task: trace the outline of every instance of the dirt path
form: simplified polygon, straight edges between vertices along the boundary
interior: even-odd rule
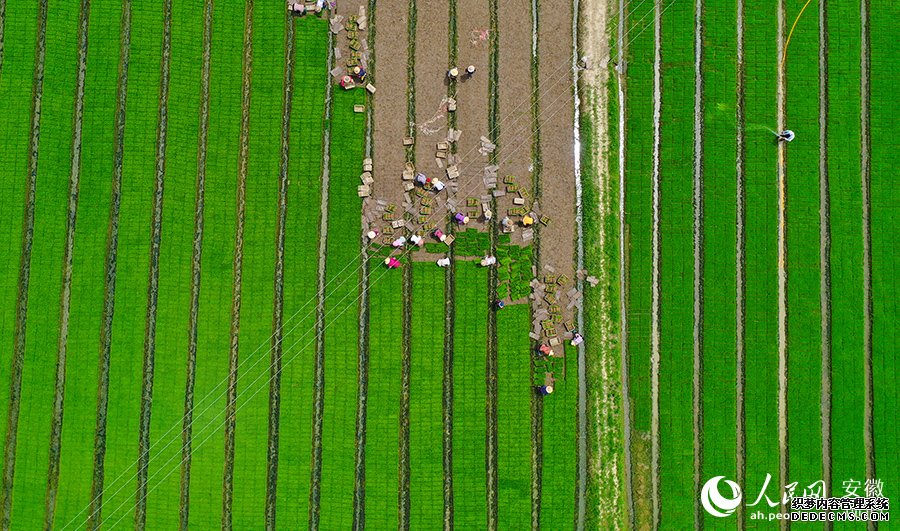
[[[146,521],[147,478],[150,456],[150,427],[152,407],[155,360],[159,275],[159,263],[162,229],[168,123],[168,106],[171,54],[171,36],[172,0],[166,0],[163,5],[163,37],[159,94],[158,124],[156,144],[156,158],[153,211],[151,225],[150,251],[146,323],[139,429],[137,488],[135,511],[135,527],[143,528]]]
[[[242,76],[242,95],[240,145],[237,190],[237,201],[235,239],[233,262],[233,281],[230,335],[229,370],[224,432],[225,436],[225,450],[223,482],[223,502],[222,525],[224,530],[229,531],[232,527],[233,474],[234,470],[236,399],[237,393],[242,276],[246,187],[249,154],[250,110],[252,79],[253,0],[247,0],[245,7]]]
[[[653,76],[653,142],[651,178],[652,182],[652,215],[651,318],[651,449],[650,492],[652,511],[652,523],[654,530],[660,526],[660,446],[659,399],[660,333],[660,158],[660,118],[662,101],[661,88],[661,23],[660,2],[654,4],[654,53]]]
[[[818,20],[819,42],[818,56],[819,64],[819,179],[820,201],[820,263],[822,268],[820,279],[822,382],[821,402],[822,436],[822,457],[823,479],[825,485],[832,485],[831,448],[831,397],[832,391],[831,368],[831,263],[830,190],[828,166],[828,126],[829,104],[828,79],[828,45],[827,0],[821,0],[818,4]]]
[[[453,424],[453,390],[454,386],[453,369],[453,356],[455,328],[455,309],[453,295],[455,291],[455,256],[452,247],[448,253],[451,262],[445,274],[444,291],[445,306],[444,311],[444,338],[442,386],[442,424],[443,432],[442,445],[443,487],[443,531],[453,530],[454,519],[453,478],[452,474],[453,466],[452,444]],[[458,57],[457,0],[448,0],[448,37],[447,58],[449,64],[456,64]],[[447,96],[456,98],[457,90],[456,84],[448,84],[447,89]],[[448,119],[449,127],[457,128],[457,116],[454,112]],[[455,142],[451,147],[451,153],[456,154],[458,146]]]
[[[2,74],[3,59],[4,53],[5,32],[6,4],[6,0],[0,0],[0,74]]]
[[[212,34],[213,0],[204,0],[203,46],[198,139],[198,160],[196,184],[195,212],[194,217],[195,221],[192,250],[191,297],[188,351],[185,390],[185,402],[183,418],[179,529],[183,531],[188,530],[190,499],[190,481],[192,446],[192,430],[196,365],[196,357],[198,346],[198,327],[200,296],[202,249],[203,241],[206,167],[208,139],[210,84],[210,63]]]
[[[861,31],[861,55],[860,60],[861,76],[860,80],[861,108],[860,126],[861,134],[861,185],[863,206],[862,211],[863,241],[863,261],[864,349],[865,403],[864,410],[864,442],[867,478],[876,478],[875,444],[874,437],[874,392],[873,369],[873,314],[872,271],[871,216],[871,146],[870,117],[870,52],[871,42],[869,24],[869,0],[861,0],[860,5]],[[870,522],[867,528],[876,529],[878,525]]]
[[[122,167],[126,118],[126,110],[131,31],[132,29],[131,0],[123,2],[121,29],[114,141],[113,171],[111,187],[111,203],[106,252],[104,283],[104,305],[100,338],[100,359],[98,379],[98,391],[91,499],[85,528],[94,531],[100,527],[102,516],[101,512],[103,495],[104,473],[104,464],[106,449],[106,416],[108,408],[108,398],[109,376],[113,321],[115,303],[116,269],[119,221],[119,213],[121,202]]]
[[[63,260],[63,274],[60,299],[61,307],[60,311],[57,365],[50,440],[48,481],[46,497],[45,526],[49,530],[53,525],[57,498],[65,392],[69,321],[75,233],[78,202],[78,194],[81,172],[82,133],[83,127],[85,74],[86,74],[88,28],[90,0],[82,0],[79,15],[78,52],[75,93],[69,197],[67,216],[66,239]]]
[[[787,171],[786,142],[778,142],[777,171],[778,193],[778,360],[778,417],[779,461],[779,485],[788,485],[789,468],[788,437],[788,342],[787,338],[788,328],[787,286],[788,282],[787,263],[786,219],[787,185],[786,177]],[[786,102],[787,84],[783,61],[779,61],[784,52],[785,25],[784,0],[779,0],[777,11],[777,48],[779,63],[777,74],[777,91],[776,95],[777,115],[777,131],[784,130],[786,118]],[[790,523],[783,521],[781,525],[782,529],[787,529]],[[781,513],[787,512],[788,508],[782,504]]]
[[[744,0],[737,0],[736,57],[736,278],[736,462],[736,482],[740,485],[746,485],[746,431],[744,397],[745,393],[745,328],[744,324],[745,310],[745,250],[746,246],[745,225],[745,149],[744,80],[745,72],[744,49]],[[737,525],[739,530],[745,529],[745,513],[743,504],[737,507]]]
[[[694,267],[693,290],[694,301],[693,314],[693,363],[692,390],[694,470],[693,477],[694,492],[700,492],[703,481],[703,454],[704,450],[702,441],[703,421],[703,318],[704,236],[703,224],[704,212],[704,181],[703,166],[704,162],[703,127],[703,94],[704,90],[703,75],[703,47],[704,21],[703,0],[695,0],[695,41],[695,76],[693,158],[693,249]],[[694,517],[695,527],[700,527],[704,516],[699,499],[694,501]]]

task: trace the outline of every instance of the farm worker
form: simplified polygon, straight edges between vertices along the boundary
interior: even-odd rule
[[[501,300],[497,300],[496,304],[496,308],[499,310],[501,310],[505,307],[505,303]]]
[[[436,263],[440,267],[448,267],[450,263],[450,259],[446,257],[444,258],[438,259]]]
[[[534,218],[529,215],[525,215],[522,220],[523,227],[524,226],[531,226],[534,222]]]
[[[358,78],[360,82],[364,82],[366,78],[367,74],[366,70],[364,69],[360,66],[356,66],[354,67],[353,68],[353,75]]]
[[[456,67],[452,67],[448,72],[448,78],[451,80],[455,80],[458,78],[459,74],[459,69]]]
[[[355,87],[355,85],[351,77],[347,75],[346,75],[341,78],[340,84],[346,91]]]
[[[468,223],[469,221],[469,217],[460,212],[456,214],[454,218],[458,224],[463,225]]]
[[[541,344],[539,348],[539,352],[543,354],[548,356],[552,355],[552,350],[550,346],[546,344]]]
[[[325,0],[317,0],[315,9],[316,13],[320,13],[324,8],[325,2]]]
[[[492,218],[493,213],[492,212],[490,209],[485,209],[483,214],[485,221],[490,221]]]
[[[440,192],[445,188],[445,186],[443,182],[438,179],[434,179],[432,182],[435,191]]]
[[[466,69],[466,73],[468,77],[469,77],[473,76],[476,70],[475,66],[473,65],[469,65]]]
[[[301,15],[304,14],[306,9],[304,4],[300,3],[295,3],[291,4],[290,9],[292,13]]]
[[[374,240],[376,239],[378,235],[378,231],[376,230],[369,230],[366,236],[370,240]]]
[[[422,237],[416,234],[415,234],[410,237],[410,240],[412,244],[417,246],[421,246],[423,239]]]
[[[539,388],[540,393],[545,396],[551,394],[552,394],[554,389],[552,385],[544,385]]]
[[[778,136],[778,140],[781,141],[790,142],[794,139],[795,135],[795,133],[791,130],[783,130]]]
[[[384,262],[388,269],[392,269],[399,268],[400,266],[400,262],[395,257],[391,256],[391,257],[386,258]]]
[[[492,256],[485,256],[480,262],[481,266],[486,267],[493,265],[496,263],[496,258]]]
[[[438,239],[438,240],[442,242],[446,240],[446,235],[439,229],[435,229],[434,233],[434,237]]]
[[[402,236],[392,241],[392,246],[395,248],[399,248],[403,246],[406,242],[407,241],[406,237]]]
[[[428,180],[424,173],[417,173],[415,178],[415,182],[420,185],[424,187]]]
[[[571,341],[571,345],[573,346],[577,346],[583,343],[584,342],[584,338],[580,334],[576,332],[573,337]]]

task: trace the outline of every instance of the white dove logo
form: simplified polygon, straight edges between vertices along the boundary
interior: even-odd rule
[[[741,490],[738,484],[732,481],[726,479],[725,482],[731,489],[732,493],[732,498],[725,498],[720,494],[718,486],[719,482],[724,479],[724,476],[716,476],[707,481],[702,488],[701,493],[701,501],[704,508],[710,515],[717,517],[725,517],[731,515],[741,502],[742,496]]]

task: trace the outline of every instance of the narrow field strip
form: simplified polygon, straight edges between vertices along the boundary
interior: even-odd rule
[[[662,90],[661,55],[662,23],[659,3],[654,2],[653,95],[652,144],[650,176],[651,180],[651,217],[650,326],[650,479],[649,495],[651,508],[651,525],[658,528],[660,508],[659,460],[660,456],[659,398],[660,340],[660,151]]]
[[[194,219],[191,259],[190,305],[185,381],[184,411],[182,421],[181,469],[179,491],[179,529],[183,530],[188,528],[190,516],[190,490],[193,441],[194,392],[196,385],[196,378],[202,270],[202,256],[206,202],[205,196],[207,164],[207,150],[209,142],[209,123],[213,5],[212,0],[203,0],[203,34],[200,78],[199,113],[197,128],[197,150]]]
[[[63,274],[61,284],[56,375],[50,436],[48,476],[46,492],[46,503],[44,524],[45,528],[52,528],[54,522],[59,482],[61,443],[67,367],[68,342],[72,295],[72,283],[74,260],[75,234],[77,220],[78,196],[81,173],[83,137],[85,80],[88,44],[88,29],[90,0],[82,0],[79,13],[76,50],[77,64],[74,86],[69,189],[66,222],[66,237],[62,265]]]
[[[364,121],[361,115],[353,113],[353,105],[363,103],[365,97],[362,91],[335,91],[333,97],[332,136],[328,198],[328,227],[340,227],[329,231],[327,239],[327,282],[334,282],[325,295],[325,314],[335,316],[325,323],[324,405],[321,447],[322,455],[320,514],[322,529],[350,528],[353,518],[353,489],[355,474],[355,419],[358,383],[357,373],[359,321],[357,312],[347,305],[357,305],[356,298],[359,282],[353,279],[359,276],[359,236],[361,232],[361,219],[357,214],[362,204],[357,196],[354,179],[344,178],[359,171],[364,151]]]
[[[624,123],[622,203],[623,289],[625,320],[622,350],[628,365],[628,403],[631,434],[629,446],[633,500],[633,526],[650,525],[652,517],[651,472],[651,291],[652,195],[650,174],[652,143],[654,33],[646,32],[629,39],[629,35],[640,30],[654,16],[655,4],[638,5],[625,18],[623,39],[628,39],[628,44],[621,44],[625,53],[627,85],[623,103]]]
[[[486,388],[485,384],[488,306],[488,272],[471,262],[457,261],[454,300],[456,315],[454,326],[453,379],[453,505],[454,509],[453,522],[454,528],[484,528],[487,522],[486,487],[486,419],[485,414]]]
[[[777,300],[778,374],[777,395],[778,412],[777,421],[778,431],[779,479],[778,483],[785,486],[788,482],[788,411],[787,396],[789,384],[788,379],[787,322],[788,318],[787,293],[788,280],[787,269],[787,247],[786,234],[787,214],[786,210],[787,194],[786,142],[779,142],[777,146],[776,168],[777,190]],[[779,61],[776,73],[776,132],[785,130],[785,102],[786,82],[783,62]],[[776,52],[778,57],[783,57],[785,50],[786,29],[785,0],[778,0],[776,8]],[[778,511],[785,514],[788,509],[782,506]],[[781,527],[786,529],[790,524],[782,523]]]
[[[412,265],[414,279],[411,296],[412,305],[410,335],[411,346],[409,443],[410,451],[410,529],[440,529],[443,519],[443,493],[442,446],[436,442],[442,437],[442,381],[444,338],[445,272],[430,263],[416,263]]]
[[[871,132],[872,138],[871,175],[872,249],[873,351],[875,468],[877,478],[884,482],[884,496],[896,500],[900,494],[900,425],[896,421],[896,413],[900,407],[898,372],[900,344],[897,327],[899,293],[896,272],[900,270],[900,260],[891,230],[896,224],[900,199],[900,188],[891,176],[896,166],[900,126],[891,110],[892,95],[900,81],[900,43],[895,39],[887,38],[893,26],[891,21],[900,16],[900,6],[893,4],[870,20],[871,42]]]
[[[486,416],[486,446],[485,450],[486,464],[487,530],[494,531],[498,528],[498,442],[497,409],[498,341],[496,312],[487,312],[487,350],[485,370],[486,398],[485,406]],[[503,152],[499,122],[500,116],[500,47],[499,0],[489,0],[489,25],[488,96],[488,124],[490,141],[497,146],[488,156],[490,164],[499,165],[499,156]],[[488,270],[488,304],[492,304],[492,299],[497,292],[498,279],[496,266]],[[490,244],[490,256],[496,256],[498,232],[497,218],[493,217],[489,222]],[[490,203],[492,211],[498,211],[496,197],[492,195]]]
[[[402,303],[402,326],[403,336],[401,352],[401,364],[399,414],[398,453],[398,529],[405,530],[410,529],[410,492],[411,470],[410,443],[410,401],[412,354],[412,295],[414,283],[413,270],[411,266],[404,269],[403,276]]]
[[[222,394],[221,382],[228,380],[229,366],[224,357],[230,348],[231,298],[233,285],[232,266],[235,241],[238,173],[240,166],[242,41],[244,28],[244,5],[218,2],[213,9],[212,21],[211,66],[210,108],[216,111],[209,116],[209,144],[206,152],[217,154],[207,159],[205,186],[204,220],[198,325],[198,346],[195,371],[194,396],[204,398],[215,392],[212,398],[196,404],[194,413],[192,440],[199,442],[209,436],[213,441],[192,452],[190,463],[190,509],[188,524],[190,528],[213,528],[222,526],[224,450],[224,411],[227,399]],[[200,428],[211,423],[215,431],[211,433]]]
[[[531,40],[530,68],[531,74],[531,121],[532,137],[531,148],[532,192],[536,201],[541,201],[543,163],[540,124],[540,62],[539,55],[540,39],[539,33],[540,19],[539,0],[531,0],[530,5],[532,39]],[[530,393],[530,412],[531,422],[530,433],[531,443],[530,508],[532,530],[540,526],[541,497],[543,457],[542,451],[543,443],[543,401],[534,393]],[[535,236],[533,246],[534,262],[539,268],[541,263],[540,244],[540,225],[535,230]],[[577,0],[573,4],[573,24],[577,22]],[[530,357],[536,357],[534,341],[528,346],[532,349]],[[573,41],[573,53],[576,45]],[[502,513],[499,519],[503,520]]]
[[[29,190],[25,196],[26,206],[20,287],[28,293],[20,293],[19,308],[26,320],[20,324],[21,344],[17,341],[9,408],[10,430],[7,440],[4,474],[4,526],[11,524],[17,528],[40,528],[44,522],[43,508],[48,484],[49,443],[54,401],[56,358],[52,353],[59,340],[60,296],[68,217],[69,180],[63,176],[71,165],[71,150],[57,147],[71,145],[73,132],[73,108],[76,72],[72,65],[76,59],[78,20],[61,12],[48,13],[47,2],[39,5],[38,36],[32,106],[32,124],[27,179]],[[16,383],[16,371],[21,371],[19,387]],[[11,433],[18,421],[17,433]]]
[[[152,411],[147,413],[149,422],[147,440],[150,445],[139,466],[148,467],[143,478],[146,482],[138,496],[146,499],[137,506],[149,529],[176,529],[182,521],[182,494],[179,474],[166,475],[183,457],[179,434],[185,407],[186,371],[191,338],[184,332],[192,325],[193,275],[202,275],[193,262],[198,192],[198,145],[202,67],[202,40],[195,39],[197,28],[203,26],[204,9],[202,0],[192,0],[190,5],[176,4],[172,10],[170,51],[171,63],[168,67],[172,92],[166,104],[168,117],[166,137],[160,127],[159,141],[164,143],[157,155],[166,158],[157,162],[164,164],[165,198],[161,211],[162,237],[159,251],[157,307],[155,349],[152,371]]]
[[[287,216],[285,250],[288,258],[285,264],[285,277],[290,280],[284,285],[285,311],[288,315],[296,315],[299,309],[303,314],[295,323],[300,336],[311,338],[315,330],[315,317],[305,305],[316,296],[321,191],[322,137],[328,32],[325,21],[308,17],[296,23],[294,82],[296,89],[292,110],[288,198],[289,212]],[[281,376],[281,409],[277,509],[280,529],[289,529],[308,520],[309,503],[313,367],[316,347],[305,340],[296,362],[284,367]]]
[[[7,345],[0,353],[0,398],[5,407],[0,417],[0,440],[5,441],[8,435],[7,430],[11,370],[14,350],[7,347],[13,345],[16,335],[17,311],[16,306],[22,246],[22,223],[25,213],[25,197],[28,181],[25,177],[28,171],[28,146],[32,93],[32,85],[26,81],[33,75],[38,14],[38,2],[28,4],[29,9],[17,9],[3,15],[3,74],[0,78],[0,95],[8,106],[8,111],[0,114],[0,131],[4,138],[12,139],[8,148],[0,151],[0,173],[3,192],[0,196],[0,208],[11,222],[0,225],[0,248],[3,262],[0,268],[0,296],[3,303],[0,307],[0,344]],[[5,454],[0,453],[0,462],[6,462]]]
[[[693,199],[694,143],[694,65],[695,6],[690,3],[679,3],[662,16],[662,68],[665,73],[662,84],[660,176],[659,251],[660,302],[659,419],[659,525],[664,528],[686,529],[694,526],[694,467],[693,398],[688,389],[692,389],[694,349],[694,287],[693,254],[694,210]]]
[[[776,88],[772,74],[777,66],[776,32],[777,4],[748,7],[744,14],[746,74],[744,111],[746,116],[745,139],[745,238],[746,311],[744,315],[745,336],[745,393],[746,479],[742,486],[747,492],[759,492],[768,474],[775,478],[779,472],[778,403],[778,310],[778,195],[776,166],[777,152],[773,134],[768,130],[776,127]]]
[[[368,394],[365,457],[366,470],[365,507],[365,527],[371,529],[393,529],[398,527],[399,415],[403,342],[403,272],[394,270],[370,285],[370,334],[369,343]],[[370,260],[371,275],[383,270],[380,257]],[[406,263],[405,268],[412,267]]]
[[[532,451],[531,424],[524,421],[531,415],[531,398],[534,392],[531,380],[531,341],[528,335],[531,325],[530,306],[522,304],[508,307],[497,313],[498,359],[497,388],[498,448],[498,524],[501,529],[527,529],[531,524],[531,459]]]
[[[157,129],[159,122],[158,109],[161,47],[163,39],[162,6],[157,10],[133,10],[131,26],[132,34],[130,55],[127,114],[128,118],[124,133],[115,304],[116,311],[113,318],[108,385],[108,406],[106,410],[106,451],[102,506],[95,517],[113,522],[121,516],[121,511],[134,508],[137,483],[142,394],[142,358],[135,353],[143,352],[148,304],[148,273],[150,265],[151,243],[150,235],[155,193],[155,157]]]
[[[828,148],[831,242],[831,301],[841,301],[832,306],[831,345],[832,349],[831,380],[832,395],[831,410],[831,438],[832,482],[829,486],[831,492],[842,494],[844,481],[864,478],[866,473],[863,417],[865,408],[864,347],[863,244],[860,138],[860,1],[844,3],[829,2],[828,51],[828,95],[829,99]]]
[[[828,160],[828,119],[829,111],[828,74],[828,24],[827,1],[823,0],[818,7],[818,22],[819,48],[818,52],[819,146],[818,168],[820,201],[819,214],[820,231],[819,235],[820,287],[821,333],[821,406],[822,478],[826,486],[832,484],[831,455],[831,409],[832,395],[831,372],[831,322],[832,318],[831,301],[831,261],[830,190]]]
[[[266,488],[265,522],[267,529],[275,528],[277,521],[277,489],[279,458],[283,340],[284,334],[286,227],[288,211],[288,198],[292,104],[294,90],[295,24],[292,16],[285,16],[283,88],[282,93],[281,139],[278,193],[278,211],[275,246],[274,295],[271,344],[270,373],[268,434]]]
[[[543,417],[543,431],[545,435],[543,447],[541,529],[561,529],[570,527],[575,521],[576,453],[577,427],[576,421],[577,387],[577,378],[573,376],[563,379],[561,373],[557,372],[553,394],[544,398]],[[576,349],[566,345],[565,354],[566,358],[575,359]]]
[[[746,84],[745,23],[745,9],[744,0],[737,0],[736,27],[736,65],[735,92],[736,99],[735,126],[736,139],[735,220],[735,352],[736,430],[735,475],[737,484],[746,485],[746,410],[745,406],[746,384],[746,328],[745,324],[746,306],[746,189],[746,118],[745,105],[746,101],[745,88]],[[745,515],[743,506],[736,509],[738,529],[743,530],[745,526]]]
[[[789,54],[785,63],[786,89],[785,111],[790,128],[803,138],[803,142],[792,143],[787,148],[786,202],[787,218],[787,305],[789,309],[787,317],[788,382],[787,399],[789,480],[806,486],[822,479],[821,383],[822,367],[821,348],[822,338],[820,300],[820,186],[819,179],[810,178],[818,174],[819,152],[819,107],[817,99],[808,97],[806,91],[818,81],[819,37],[816,20],[810,12],[801,19],[790,41]],[[796,12],[803,4],[786,3],[786,18],[789,23],[796,17]]]
[[[7,427],[4,450],[2,488],[0,495],[0,521],[5,529],[10,526],[14,480],[18,423],[21,410],[21,395],[27,339],[27,324],[29,281],[34,239],[37,181],[43,84],[45,69],[47,13],[47,1],[43,0],[38,7],[34,54],[34,69],[32,73],[32,87],[30,125],[26,155],[27,159],[24,175],[26,184],[24,199],[20,257],[14,320],[15,324],[12,365],[10,371],[10,384]]]
[[[281,4],[252,3],[252,94],[249,98],[249,158],[246,177],[246,216],[244,220],[243,245],[242,297],[240,315],[240,346],[238,362],[252,356],[258,345],[269,344],[273,331],[273,309],[275,298],[275,275],[277,222],[279,210],[279,176],[280,172],[285,50],[284,32],[286,12]],[[237,529],[246,529],[266,524],[266,493],[269,404],[270,374],[269,362],[241,368],[238,375],[245,383],[238,382],[236,406],[239,410],[234,420],[234,495],[231,507],[231,524]],[[245,65],[245,74],[250,74],[249,68]]]
[[[243,22],[242,45],[240,138],[237,176],[234,245],[234,252],[232,262],[233,279],[231,301],[231,314],[229,335],[228,383],[225,409],[224,442],[224,465],[222,489],[222,503],[221,524],[223,529],[230,530],[233,524],[233,491],[234,473],[236,404],[239,357],[239,347],[245,227],[250,140],[253,48],[253,0],[245,3]],[[231,46],[236,45],[236,39]]]
[[[79,210],[75,228],[75,242],[68,347],[66,363],[65,406],[60,444],[59,484],[67,487],[58,490],[53,525],[58,529],[75,520],[81,526],[87,519],[94,465],[94,436],[97,423],[98,377],[98,332],[104,324],[104,283],[95,280],[104,278],[107,240],[107,232],[96,228],[109,225],[111,209],[111,179],[84,179],[79,185]],[[109,175],[110,163],[113,159],[115,131],[108,125],[116,122],[116,75],[120,49],[116,44],[119,37],[122,2],[114,0],[93,0],[91,4],[92,21],[89,28],[88,49],[90,65],[85,74],[85,108],[81,171],[83,175]]]
[[[152,216],[150,230],[150,248],[146,318],[142,374],[138,453],[137,488],[134,521],[136,527],[143,528],[146,523],[147,476],[149,463],[150,427],[152,407],[156,343],[156,336],[160,266],[160,246],[161,246],[166,164],[166,150],[168,135],[168,105],[171,70],[171,34],[172,0],[165,0],[162,5],[163,19],[158,105],[158,121],[156,139],[155,167]]]

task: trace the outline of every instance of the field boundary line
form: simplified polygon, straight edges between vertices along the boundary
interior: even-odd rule
[[[168,107],[171,55],[171,36],[172,0],[164,0],[163,5],[163,34],[158,103],[158,120],[156,144],[154,189],[151,228],[149,269],[148,273],[146,323],[142,375],[142,384],[139,426],[138,464],[136,494],[138,502],[135,507],[134,519],[136,528],[144,529],[146,522],[147,477],[150,455],[150,436],[155,360],[159,277],[160,269],[159,262],[162,233],[168,123]]]
[[[118,71],[112,183],[111,184],[111,202],[105,261],[104,306],[100,338],[100,359],[98,371],[98,389],[96,427],[94,445],[94,456],[91,498],[89,505],[80,511],[63,529],[67,528],[79,518],[86,510],[90,511],[87,517],[86,528],[93,530],[99,529],[101,523],[105,473],[104,466],[106,450],[106,416],[108,409],[108,396],[110,361],[115,303],[119,217],[121,202],[121,186],[123,173],[124,141],[127,107],[128,70],[130,55],[131,25],[131,14],[132,0],[123,0],[120,37],[120,53]]]
[[[818,49],[819,113],[819,165],[818,169],[820,196],[820,261],[821,265],[820,284],[822,382],[821,403],[822,455],[823,479],[826,485],[832,485],[831,450],[831,391],[832,387],[831,376],[831,263],[830,190],[828,164],[828,126],[829,104],[828,77],[828,45],[827,0],[820,0],[818,4],[818,19],[819,45]],[[826,523],[826,529],[831,529],[831,525]]]
[[[869,25],[869,0],[860,0],[861,33],[860,80],[860,104],[861,108],[860,125],[861,136],[860,145],[861,186],[862,198],[863,278],[864,329],[863,334],[865,392],[864,417],[864,442],[867,478],[876,478],[874,427],[873,335],[872,255],[871,232],[871,143],[870,120],[870,51],[871,43]],[[876,530],[877,524],[870,522],[867,528]]]
[[[233,279],[230,336],[229,371],[224,431],[224,461],[222,529],[228,531],[232,529],[233,475],[234,469],[235,439],[235,423],[237,388],[237,370],[238,366],[243,257],[244,225],[246,202],[246,183],[248,171],[253,49],[253,0],[247,0],[245,4],[242,68],[242,89],[241,122],[237,186],[235,238],[233,261]]]
[[[412,300],[414,277],[411,257],[409,267],[403,268],[402,289],[402,298],[403,302],[402,315],[401,387],[399,407],[398,462],[398,529],[405,531],[410,529],[411,494],[410,427],[410,403],[411,369]],[[415,163],[415,151],[417,135],[417,128],[410,124],[415,124],[416,102],[415,96],[416,30],[416,0],[408,0],[407,51],[407,121],[408,125],[407,136],[413,138],[413,145],[406,149],[406,161]]]
[[[326,68],[325,75],[325,96],[323,121],[320,208],[317,291],[315,335],[314,386],[312,430],[309,515],[309,528],[314,531],[319,529],[320,487],[322,460],[322,438],[324,406],[324,387],[325,383],[324,364],[324,339],[326,256],[327,247],[330,170],[331,120],[333,109],[333,85],[329,71],[333,68],[335,39],[334,34],[329,31],[328,36]]]
[[[32,82],[32,104],[29,143],[27,158],[27,186],[26,190],[17,296],[13,360],[12,361],[7,430],[4,453],[2,488],[0,508],[1,513],[0,524],[5,531],[10,527],[17,441],[17,428],[20,411],[20,397],[26,345],[26,334],[29,285],[32,249],[34,237],[34,218],[42,99],[43,95],[44,63],[46,52],[46,38],[47,0],[41,0],[38,6],[38,16],[36,34],[35,59]]]
[[[73,117],[69,196],[67,215],[66,240],[64,251],[60,300],[59,335],[57,355],[57,361],[49,452],[48,479],[45,504],[45,529],[52,529],[54,520],[59,479],[66,378],[67,343],[68,337],[75,236],[81,168],[82,138],[84,106],[84,92],[87,59],[90,0],[81,0],[78,25],[77,64]]]
[[[661,133],[660,117],[662,109],[661,50],[662,44],[660,6],[659,0],[654,0],[654,51],[653,74],[653,139],[651,175],[652,183],[652,227],[651,260],[651,356],[650,364],[651,388],[651,440],[650,493],[652,509],[652,529],[658,529],[660,522],[660,463],[659,387],[660,347],[660,269],[661,265],[660,250],[660,167]]]
[[[531,54],[531,95],[532,147],[531,151],[532,177],[532,186],[534,201],[540,203],[542,195],[541,179],[542,175],[542,161],[540,127],[540,77],[538,49],[539,49],[539,0],[530,0],[532,41]],[[541,513],[543,466],[543,400],[535,393],[531,393],[530,403],[531,429],[531,519],[533,530],[539,530]],[[535,266],[540,270],[541,259],[540,248],[540,224],[534,227],[533,253]],[[535,375],[535,367],[534,362],[537,356],[537,341],[530,339],[531,350],[530,377],[533,382]],[[530,304],[529,321],[533,318],[533,306]]]
[[[204,223],[206,162],[207,158],[209,113],[211,50],[213,6],[213,0],[204,0],[204,21],[202,66],[200,84],[201,88],[199,116],[198,143],[194,233],[192,245],[191,298],[188,339],[188,354],[186,366],[185,397],[182,437],[182,458],[180,486],[179,530],[184,531],[188,530],[189,518],[190,484],[194,390],[196,373],[196,357],[198,345],[198,328],[201,280],[201,265]]]
[[[618,103],[618,136],[619,210],[618,214],[619,230],[619,274],[620,346],[620,354],[622,402],[624,429],[623,449],[626,502],[629,523],[632,528],[636,527],[633,486],[631,450],[631,408],[627,343],[628,337],[627,290],[629,285],[626,264],[626,235],[625,212],[626,172],[625,167],[626,137],[626,124],[627,62],[625,56],[627,44],[625,40],[625,21],[629,18],[625,10],[625,0],[619,0],[619,16],[617,36],[617,59],[615,67],[616,72]]]
[[[290,156],[290,132],[294,77],[295,35],[295,24],[292,14],[285,12],[285,19],[283,85],[282,100],[283,98],[278,200],[278,212],[275,249],[273,313],[273,328],[270,369],[268,434],[265,515],[265,524],[267,529],[274,529],[277,521],[277,489],[279,452],[280,401],[283,327],[284,323],[284,272],[286,227],[288,211],[288,179]]]
[[[442,387],[442,432],[443,496],[443,531],[450,531],[454,529],[453,463],[453,390],[454,386],[453,363],[454,359],[455,305],[456,264],[454,247],[450,246],[447,253],[450,263],[446,269],[444,280],[444,341]],[[448,64],[457,64],[458,55],[457,0],[448,0]],[[457,91],[456,83],[448,83],[447,88],[447,97],[455,99]],[[456,113],[448,113],[448,128],[456,129],[457,121]],[[452,154],[457,155],[457,146],[455,142],[450,144]],[[450,235],[455,233],[451,222],[448,226]]]
[[[2,70],[4,54],[5,38],[5,30],[6,8],[7,0],[0,0],[0,75],[2,75]]]
[[[487,526],[488,531],[495,531],[498,527],[498,460],[499,456],[497,416],[498,400],[497,396],[498,388],[497,376],[498,372],[498,361],[497,314],[491,307],[487,315],[486,332],[487,336],[485,374],[486,384],[486,402],[485,406],[486,420],[486,444],[485,451]],[[489,99],[488,112],[488,123],[490,140],[496,147],[489,155],[489,164],[498,165],[498,156],[502,148],[500,142],[499,105],[500,67],[499,0],[489,0],[489,29],[488,86]],[[498,232],[497,216],[493,216],[488,224],[491,257],[496,256]],[[488,272],[488,302],[491,306],[497,290],[498,280],[496,267],[489,267]],[[492,194],[490,203],[492,211],[497,212],[497,198]]]
[[[737,0],[736,31],[736,118],[736,258],[735,262],[736,274],[735,300],[736,304],[735,326],[736,380],[736,480],[739,485],[745,485],[746,459],[745,407],[744,403],[745,385],[745,269],[745,163],[744,159],[745,149],[744,79],[745,75],[744,48],[744,0]],[[743,505],[738,505],[736,513],[738,531],[745,529],[745,511]]]
[[[703,400],[703,374],[704,350],[703,346],[704,298],[703,282],[704,274],[705,243],[703,222],[705,209],[704,198],[704,121],[703,114],[704,98],[703,59],[704,15],[703,0],[694,0],[694,47],[695,59],[694,72],[695,76],[693,150],[693,266],[693,373],[692,377],[693,439],[693,483],[695,495],[701,491],[703,472],[703,425],[704,421]],[[693,503],[695,528],[702,528],[704,516],[697,496]]]
[[[787,226],[787,163],[786,142],[778,142],[777,161],[778,232],[777,236],[778,304],[778,384],[777,388],[778,418],[779,485],[787,485],[789,473],[788,385],[788,303],[787,299],[788,281],[787,261],[788,257],[786,226]],[[785,129],[787,83],[783,60],[777,67],[776,113],[777,131],[781,131]],[[777,54],[783,56],[785,49],[785,9],[784,0],[777,0]],[[786,530],[789,526],[789,521],[783,520],[780,527]],[[781,505],[779,512],[785,514],[788,509],[786,505]]]

